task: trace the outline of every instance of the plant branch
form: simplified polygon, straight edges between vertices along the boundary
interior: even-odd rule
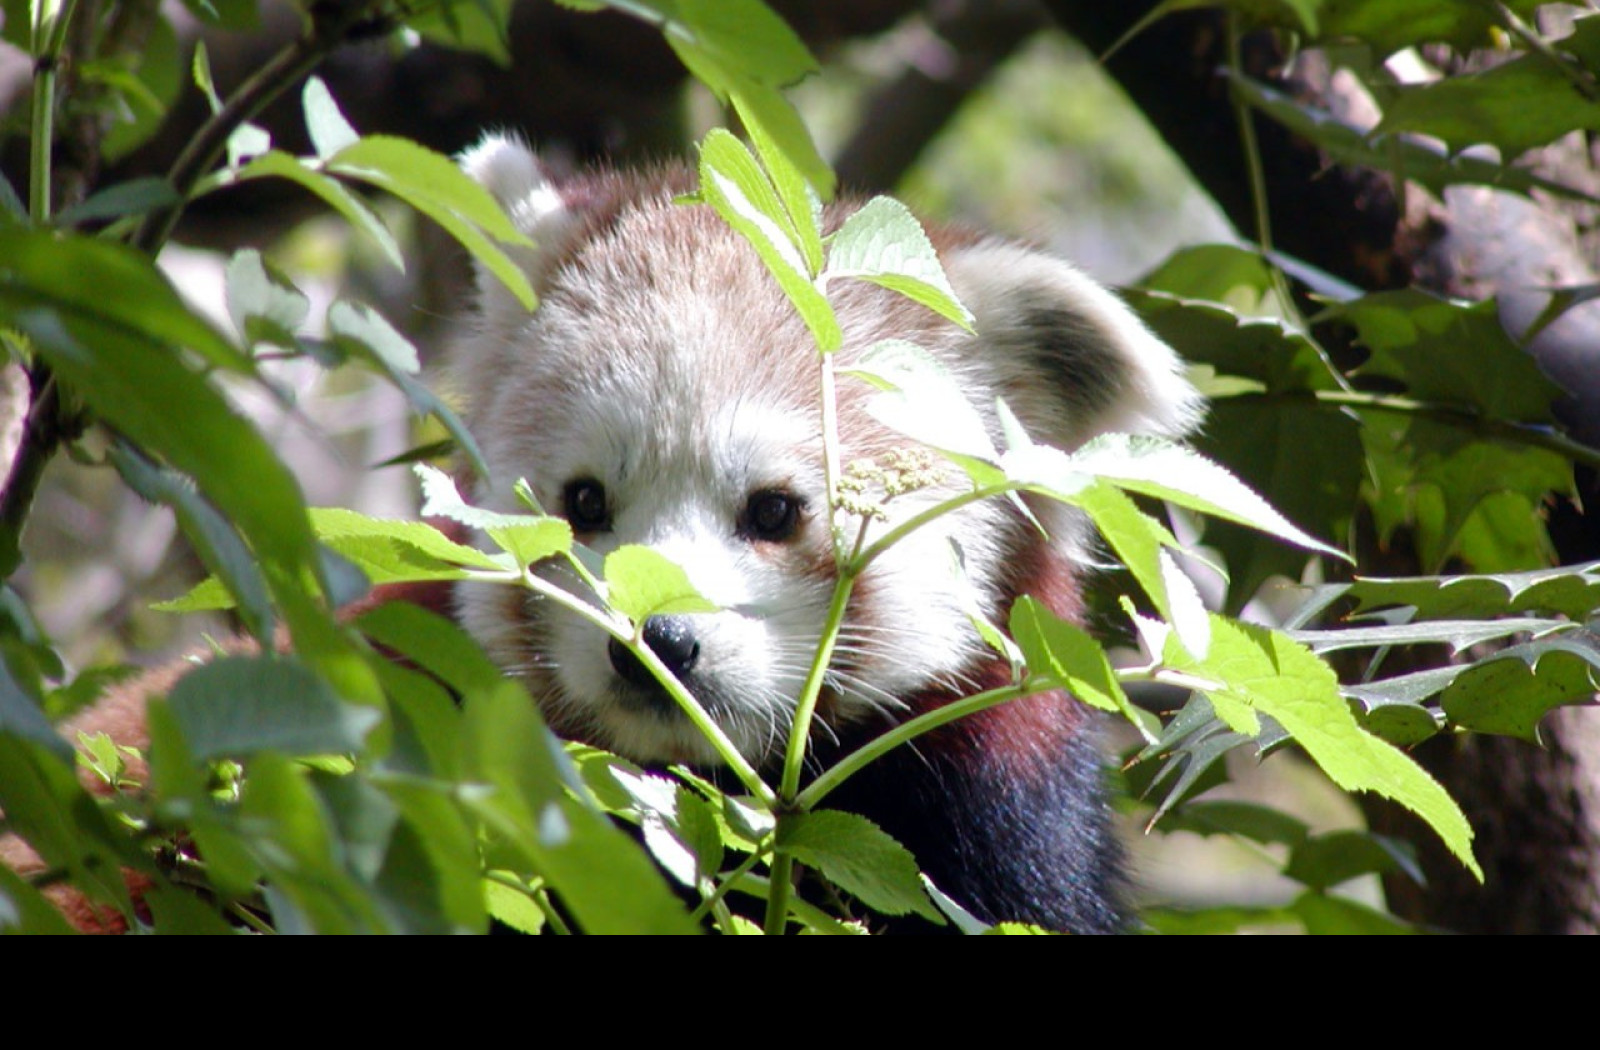
[[[1401,396],[1342,390],[1334,391],[1321,390],[1304,394],[1242,394],[1241,399],[1253,401],[1270,401],[1283,399],[1312,400],[1325,404],[1394,412],[1424,417],[1473,430],[1504,441],[1545,449],[1593,469],[1600,470],[1600,449],[1584,444],[1554,430],[1488,417],[1468,408],[1453,404],[1420,400]]]
[[[310,31],[287,46],[256,71],[199,130],[174,162],[167,179],[180,198],[187,198],[201,178],[215,166],[233,133],[308,74],[357,27],[369,21],[382,0],[365,0],[312,23]],[[170,236],[188,201],[184,201],[148,215],[133,237],[133,246],[154,255]]]

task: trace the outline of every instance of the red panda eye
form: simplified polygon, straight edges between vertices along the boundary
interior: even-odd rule
[[[804,502],[801,498],[785,492],[774,490],[761,490],[750,496],[740,523],[740,532],[751,539],[773,542],[785,540],[791,537],[797,529]]]
[[[563,489],[563,513],[574,529],[579,532],[602,532],[611,529],[611,515],[606,492],[603,484],[593,478],[579,478],[568,482]]]

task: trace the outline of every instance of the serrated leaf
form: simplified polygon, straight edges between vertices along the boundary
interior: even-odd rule
[[[638,545],[623,545],[605,556],[604,575],[608,592],[608,604],[640,626],[651,616],[718,611],[718,607],[700,595],[681,568],[653,549]]]
[[[935,922],[943,921],[922,887],[916,862],[910,852],[865,817],[839,811],[822,810],[788,816],[778,823],[777,847],[793,855],[796,859],[821,871],[825,877],[876,911],[891,916],[913,913]]]
[[[1298,546],[1346,561],[1348,556],[1298,529],[1224,468],[1182,446],[1153,437],[1106,434],[1084,445],[1061,464],[1067,474],[1094,475],[1120,488],[1173,503],[1262,531]]]
[[[545,914],[534,899],[531,891],[509,886],[497,878],[485,877],[482,882],[485,903],[490,916],[497,922],[520,933],[534,935],[542,932],[545,925]]]
[[[1471,851],[1472,830],[1455,802],[1424,770],[1402,752],[1362,729],[1341,697],[1335,675],[1325,663],[1281,633],[1214,617],[1212,652],[1206,661],[1192,661],[1177,646],[1169,645],[1165,657],[1170,667],[1221,683],[1219,687],[1205,690],[1215,707],[1221,700],[1273,718],[1338,785],[1345,790],[1369,790],[1402,804],[1424,819],[1474,876],[1483,877]]]
[[[1380,60],[1405,47],[1431,42],[1447,43],[1461,52],[1489,46],[1493,41],[1490,30],[1503,25],[1495,5],[1481,5],[1450,0],[1323,0],[1319,5],[1320,34],[1323,39],[1357,39],[1372,46]],[[1504,7],[1522,16],[1531,16],[1545,0],[1507,0]]]
[[[424,522],[371,518],[349,510],[331,508],[311,510],[313,528],[324,543],[359,568],[373,585],[433,580],[459,580],[470,576],[465,568],[506,571],[507,566],[484,552],[452,541]]]
[[[567,553],[573,546],[573,534],[569,523],[557,518],[542,518],[526,523],[490,527],[485,530],[487,536],[500,548],[510,554],[519,566],[525,567],[548,558]]]
[[[1296,641],[1321,654],[1345,649],[1399,645],[1448,644],[1455,654],[1470,646],[1524,632],[1542,632],[1566,625],[1564,621],[1527,618],[1484,620],[1436,620],[1389,624],[1378,626],[1355,625],[1323,630],[1306,630],[1286,632]]]
[[[186,674],[173,688],[168,701],[192,755],[199,760],[245,757],[272,750],[293,755],[333,754],[359,751],[368,732],[380,721],[376,710],[344,704],[327,684],[300,664],[276,657],[242,656],[216,659]]]
[[[1245,398],[1223,398],[1213,402],[1204,433],[1198,438],[1197,449],[1213,460],[1227,463],[1251,489],[1272,494],[1273,506],[1286,517],[1315,534],[1333,538],[1348,537],[1359,499],[1363,477],[1364,452],[1360,423],[1347,412],[1304,402]],[[1205,523],[1204,543],[1219,550],[1228,570],[1227,609],[1238,610],[1275,574],[1295,581],[1303,575],[1307,555],[1250,529],[1224,521]]]
[[[1600,637],[1587,630],[1579,630],[1505,649],[1460,674],[1443,689],[1439,705],[1454,724],[1466,729],[1514,736],[1538,744],[1538,724],[1556,706],[1594,703],[1595,692],[1600,686]]]
[[[1277,318],[1247,316],[1228,305],[1154,288],[1123,290],[1123,296],[1160,337],[1179,351],[1187,361],[1212,365],[1219,373],[1257,380],[1267,394],[1335,389],[1340,379],[1320,348],[1307,334]],[[1173,281],[1178,275],[1158,271],[1147,280]],[[1208,254],[1193,263],[1214,262]]]
[[[1030,670],[1035,674],[1047,674],[1060,680],[1065,688],[1080,700],[1092,706],[1121,713],[1137,726],[1142,726],[1120,685],[1103,648],[1087,632],[1061,619],[1031,596],[1023,596],[1013,604],[1009,625],[1011,635],[1024,654]]]
[[[423,516],[445,518],[478,529],[512,529],[536,524],[544,519],[532,515],[508,514],[484,510],[471,506],[461,496],[453,478],[428,464],[413,464],[413,471],[421,483],[423,502],[420,512]]]
[[[973,330],[974,318],[958,299],[922,226],[906,206],[889,197],[875,197],[849,216],[830,240],[823,282],[847,278],[861,279],[897,291],[968,330]]]
[[[1410,606],[1418,619],[1485,618],[1543,610],[1560,613],[1575,621],[1587,620],[1600,606],[1600,561],[1585,564],[1494,575],[1431,576],[1387,579],[1362,577],[1351,583],[1320,588],[1307,602],[1322,606],[1336,598],[1354,599],[1358,612],[1387,607]]]

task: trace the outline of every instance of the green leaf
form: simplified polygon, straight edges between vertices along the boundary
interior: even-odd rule
[[[1344,554],[1299,530],[1224,468],[1182,446],[1153,437],[1106,434],[1092,440],[1070,455],[1040,445],[1007,451],[1001,462],[1012,478],[1069,501],[1095,477],[1131,492],[1156,498],[1257,529],[1301,547],[1348,561]]]
[[[1499,307],[1492,299],[1470,304],[1438,298],[1417,290],[1372,293],[1359,300],[1332,307],[1327,316],[1355,325],[1360,342],[1373,352],[1359,372],[1363,376],[1376,376],[1403,383],[1409,394],[1418,399],[1442,402],[1481,413],[1484,417],[1528,424],[1555,424],[1552,403],[1562,390],[1542,373],[1536,363],[1506,332],[1499,318]]]
[[[1481,879],[1482,873],[1471,853],[1472,831],[1454,800],[1417,764],[1402,752],[1362,729],[1339,693],[1337,680],[1329,666],[1281,633],[1214,617],[1211,652],[1205,661],[1195,661],[1170,644],[1164,658],[1170,667],[1219,683],[1205,692],[1215,706],[1219,701],[1274,718],[1341,789],[1372,791],[1400,803],[1424,819],[1470,871]]]
[[[892,916],[912,913],[942,924],[943,920],[921,886],[917,863],[911,853],[864,816],[838,811],[822,810],[790,815],[778,822],[777,846],[800,861],[821,871],[826,878],[879,913]]]
[[[171,21],[162,17],[154,21],[137,51],[118,64],[88,63],[89,68],[78,72],[86,81],[100,81],[117,96],[121,118],[111,123],[100,146],[102,156],[107,162],[121,159],[153,135],[179,97],[185,77],[185,56]]]
[[[1443,140],[1454,153],[1475,144],[1493,144],[1507,160],[1574,131],[1600,131],[1600,109],[1592,92],[1600,66],[1600,22],[1591,17],[1574,20],[1571,35],[1547,43],[1560,60],[1534,51],[1480,72],[1457,75],[1426,84],[1395,87],[1378,128],[1378,133],[1417,132]],[[1574,84],[1574,80],[1591,85],[1588,96]]]
[[[718,611],[718,607],[700,595],[681,568],[654,549],[638,545],[624,545],[606,555],[604,565],[608,604],[640,626],[651,616]]]
[[[1363,482],[1364,451],[1360,424],[1349,413],[1302,402],[1230,398],[1214,401],[1197,448],[1211,459],[1228,464],[1254,490],[1272,494],[1273,506],[1284,515],[1313,533],[1339,539],[1349,536]],[[1204,542],[1220,551],[1228,570],[1227,609],[1240,609],[1274,574],[1298,581],[1308,558],[1301,552],[1230,522],[1206,522]]]
[[[469,776],[493,789],[462,800],[493,832],[489,861],[493,867],[527,866],[546,879],[581,928],[594,933],[693,933],[695,928],[653,864],[610,820],[566,795],[566,778],[557,768],[557,745],[539,720],[533,702],[516,682],[502,678],[486,691],[466,697],[463,767]]]
[[[1253,106],[1298,135],[1320,146],[1333,161],[1348,166],[1389,170],[1441,197],[1446,187],[1457,184],[1486,185],[1527,196],[1535,189],[1569,199],[1594,201],[1594,196],[1582,189],[1549,179],[1529,170],[1510,166],[1475,154],[1451,154],[1430,141],[1402,135],[1376,135],[1362,127],[1344,121],[1329,112],[1244,77],[1230,76],[1231,88]],[[1442,0],[1457,7],[1454,0]]]
[[[1600,636],[1582,629],[1504,649],[1459,675],[1445,687],[1439,703],[1454,724],[1473,731],[1505,734],[1539,744],[1538,724],[1556,706],[1592,703],[1600,681]]]
[[[1024,595],[1013,604],[1008,626],[1013,638],[1022,651],[1033,674],[1047,674],[1061,681],[1064,688],[1080,700],[1092,706],[1121,713],[1136,725],[1141,725],[1118,681],[1103,648],[1086,632],[1058,617],[1034,598]]]
[[[178,203],[181,199],[165,179],[151,176],[133,179],[115,184],[97,192],[82,202],[64,209],[55,216],[56,225],[64,227],[94,221],[116,219],[139,214]]]
[[[432,5],[406,15],[406,24],[425,38],[447,46],[485,55],[500,66],[509,68],[511,64],[509,22],[513,5],[512,0],[468,0],[468,2]],[[582,9],[599,10],[600,5],[592,7]]]
[[[222,184],[269,177],[281,177],[296,183],[314,194],[348,221],[356,229],[371,237],[391,263],[398,269],[404,270],[404,259],[393,234],[373,210],[341,183],[292,155],[276,150],[270,150],[262,153],[226,177]]]
[[[1556,612],[1578,621],[1586,620],[1600,605],[1600,561],[1586,564],[1496,575],[1453,575],[1385,579],[1368,578],[1320,589],[1307,603],[1321,608],[1339,597],[1355,600],[1358,611],[1397,606],[1411,606],[1419,619],[1480,618],[1544,611]]]
[[[529,239],[516,229],[491,194],[446,157],[404,138],[371,134],[343,148],[325,161],[326,171],[371,184],[398,197],[442,226],[494,275],[530,310],[537,306],[537,297],[524,270],[492,242],[531,247]]]
[[[839,348],[843,336],[831,305],[813,281],[802,246],[796,244],[782,199],[748,148],[725,130],[713,129],[701,143],[699,165],[700,193],[719,215],[750,243],[813,333],[818,344],[825,352]]]
[[[0,318],[45,311],[92,325],[117,329],[119,339],[136,338],[166,346],[180,346],[198,353],[212,366],[247,375],[254,373],[253,362],[186,306],[163,274],[148,257],[125,246],[93,238],[11,228],[0,230]]]
[[[854,376],[877,387],[881,392],[868,401],[868,410],[881,422],[931,448],[993,464],[999,458],[983,418],[965,394],[959,380],[944,363],[922,347],[903,340],[882,340],[863,351],[842,374]]]
[[[1388,914],[1356,901],[1311,891],[1296,899],[1289,909],[1304,925],[1307,933],[1313,935],[1410,935],[1422,932]]]
[[[1380,59],[1406,47],[1429,42],[1447,43],[1461,52],[1493,45],[1491,30],[1503,24],[1496,5],[1463,3],[1458,0],[1321,0],[1319,7],[1321,39],[1356,39],[1372,47]],[[1524,17],[1532,16],[1545,0],[1507,0],[1504,7]]]
[[[40,892],[4,864],[0,864],[0,934],[69,935],[76,931],[67,923],[58,909]]]
[[[230,523],[196,491],[187,478],[159,468],[125,445],[116,445],[108,456],[128,485],[144,499],[170,507],[199,559],[227,591],[227,607],[237,608],[244,627],[263,647],[271,647],[275,624],[266,581],[255,556]]]
[[[8,830],[21,836],[50,867],[64,869],[73,886],[97,901],[113,904],[131,922],[134,911],[119,867],[138,859],[126,849],[125,838],[111,827],[104,812],[77,781],[71,760],[62,758],[54,745],[47,747],[9,731],[0,731],[0,811],[5,813]]]
[[[54,729],[36,701],[19,687],[5,661],[0,660],[0,734],[7,734],[40,746],[64,760],[72,761],[73,749]]]
[[[1224,834],[1239,836],[1264,845],[1281,845],[1294,846],[1305,841],[1310,835],[1309,825],[1284,811],[1254,803],[1231,800],[1202,800],[1186,803],[1164,818],[1162,825],[1165,832],[1186,831],[1205,836]]]
[[[973,330],[974,317],[959,301],[922,226],[906,206],[889,197],[875,197],[848,217],[830,241],[826,271],[822,275],[823,283],[843,278],[861,279],[899,292],[968,330]]]
[[[273,750],[297,756],[359,752],[367,734],[377,723],[380,715],[372,709],[344,704],[326,683],[299,664],[278,657],[242,656],[216,659],[186,674],[174,687],[168,701],[193,757],[200,760],[246,757]]]
[[[542,932],[545,924],[545,914],[533,897],[532,891],[514,888],[495,878],[484,878],[483,883],[484,900],[490,915],[496,921],[520,933],[532,935]]]
[[[286,349],[296,349],[299,345],[297,333],[306,320],[310,302],[290,281],[274,268],[269,268],[258,251],[243,248],[231,257],[225,271],[227,308],[236,330],[252,343],[266,342]]]
[[[343,508],[315,508],[310,511],[312,526],[318,538],[339,553],[357,563],[375,584],[420,579],[459,579],[467,575],[459,571],[461,567],[503,571],[506,567],[500,560],[473,547],[454,542],[428,523],[418,521],[374,518]]]
[[[362,304],[339,300],[329,306],[327,325],[332,343],[357,360],[371,364],[403,393],[415,413],[436,418],[454,440],[456,446],[466,453],[473,468],[481,476],[487,477],[488,469],[476,440],[453,409],[428,386],[415,378],[420,369],[420,357],[414,345],[375,310]]]
[[[1424,882],[1413,848],[1400,840],[1363,831],[1345,830],[1313,836],[1295,844],[1284,870],[1285,875],[1317,890],[1326,890],[1357,877],[1402,872],[1420,885]]]
[[[1219,373],[1256,380],[1265,393],[1280,394],[1336,389],[1341,380],[1321,348],[1306,333],[1277,318],[1252,316],[1230,304],[1193,298],[1193,293],[1172,293],[1159,286],[1147,290],[1127,289],[1121,294],[1154,331],[1182,354],[1187,361],[1211,365]],[[1242,269],[1252,262],[1261,265],[1259,257],[1249,253],[1243,261],[1229,248],[1220,259],[1212,252],[1194,248],[1192,256],[1181,252],[1170,268],[1155,272],[1146,281],[1199,286],[1201,282],[1181,272],[1189,266],[1199,266],[1214,274],[1215,282],[1207,290],[1216,298],[1245,299],[1258,294],[1255,283],[1232,285],[1239,293],[1222,287],[1230,271]]]
[[[322,79],[314,75],[306,79],[302,92],[302,103],[307,129],[316,156],[324,161],[359,139],[359,135],[344,117],[331,93]]]

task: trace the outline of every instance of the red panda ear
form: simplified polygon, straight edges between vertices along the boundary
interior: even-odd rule
[[[463,171],[490,192],[505,211],[515,227],[534,242],[535,248],[513,249],[510,254],[521,265],[537,289],[547,262],[554,257],[575,225],[575,217],[547,166],[523,140],[511,134],[489,132],[480,143],[461,153],[458,161]],[[479,264],[477,278],[486,311],[491,307],[488,297],[502,291],[499,280],[486,272]]]
[[[1194,431],[1204,412],[1203,400],[1186,378],[1181,360],[1116,296],[1059,258],[1014,243],[992,240],[948,251],[943,261],[952,286],[973,315],[984,354],[1001,373],[1001,394],[1035,439],[1071,450],[1096,435],[1113,431],[1181,438]]]

